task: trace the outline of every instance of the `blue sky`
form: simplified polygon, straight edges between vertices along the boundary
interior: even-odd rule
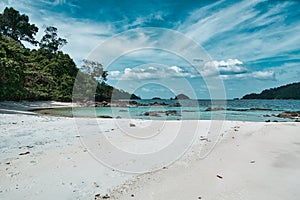
[[[96,59],[103,64],[109,72],[108,83],[125,90],[136,93],[144,98],[151,98],[155,96],[167,98],[179,93],[183,93],[200,98],[210,98],[215,89],[221,85],[208,84],[204,76],[214,77],[222,81],[225,90],[226,98],[240,97],[247,93],[258,92],[264,89],[300,81],[300,1],[256,0],[234,1],[236,0],[202,1],[187,0],[183,1],[174,0],[156,1],[130,0],[126,1],[110,0],[83,1],[79,0],[0,0],[1,11],[7,6],[11,6],[30,17],[31,22],[36,24],[40,29],[36,37],[41,39],[45,26],[54,26],[58,28],[60,36],[66,38],[69,43],[62,50],[70,55],[80,67],[82,60],[101,52]],[[151,37],[141,29],[139,34],[131,35],[126,31],[144,27],[164,28],[172,30],[197,43],[204,53],[209,56],[211,60],[206,60],[198,70],[183,57],[161,49],[153,49],[141,48],[121,55],[111,63],[105,63],[105,54],[132,46],[150,46],[157,40],[162,40],[163,35]],[[170,38],[172,44],[166,37],[164,41],[173,48],[178,47],[177,51],[184,51],[180,37]],[[97,52],[103,43],[118,34],[123,36],[121,41],[111,40],[110,48]],[[215,69],[219,73],[212,73]]]

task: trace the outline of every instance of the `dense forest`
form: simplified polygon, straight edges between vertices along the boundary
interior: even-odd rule
[[[76,92],[76,100],[82,100],[86,101],[95,99],[97,101],[110,100],[112,95],[116,99],[127,99],[131,98],[136,99],[140,98],[124,91],[116,89],[104,82],[107,80],[107,72],[100,63],[92,61],[85,60],[83,65],[79,69],[70,56],[60,51],[61,47],[67,44],[67,40],[59,37],[57,32],[57,28],[49,26],[44,30],[44,35],[40,41],[36,41],[35,36],[39,29],[34,24],[30,24],[27,16],[12,8],[6,8],[0,16],[0,100],[45,100],[72,101],[73,88]],[[26,41],[39,48],[33,49],[25,48],[21,41]],[[74,88],[75,77],[81,84]]]
[[[255,94],[255,93],[245,95],[242,99],[300,99],[300,82],[296,83],[294,83],[290,84],[275,88],[264,90],[259,94]]]

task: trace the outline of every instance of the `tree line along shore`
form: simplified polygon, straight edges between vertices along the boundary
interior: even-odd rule
[[[107,84],[107,73],[101,64],[95,61],[84,60],[82,66],[77,67],[71,56],[61,51],[62,47],[67,44],[67,40],[59,37],[57,28],[50,26],[45,29],[44,35],[40,41],[36,40],[35,36],[39,29],[35,24],[30,24],[28,15],[22,14],[13,8],[6,8],[0,15],[0,101],[10,100],[14,101],[27,100],[33,101],[40,100],[72,101],[73,90],[80,90],[76,94],[76,99],[82,101],[87,101],[92,99],[98,101],[110,100],[112,95],[117,99],[140,99],[136,95],[117,89]],[[23,42],[30,43],[37,48],[30,49],[25,47]],[[76,79],[83,83],[74,88],[74,84]]]

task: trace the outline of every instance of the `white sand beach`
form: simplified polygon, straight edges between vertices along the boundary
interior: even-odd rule
[[[116,165],[109,167],[103,164],[93,156],[93,145],[97,143],[93,134],[83,134],[78,127],[78,122],[72,118],[37,115],[31,115],[24,113],[0,114],[0,199],[10,200],[21,199],[43,200],[62,199],[77,199],[84,200],[105,198],[106,193],[109,199],[136,199],[140,200],[191,199],[279,199],[299,199],[300,171],[300,123],[293,122],[279,123],[238,122],[226,121],[222,124],[219,141],[212,150],[204,159],[200,153],[210,148],[213,141],[205,138],[211,121],[188,121],[188,125],[183,132],[189,133],[189,128],[197,124],[196,137],[191,148],[178,160],[155,171],[143,174],[129,173],[118,171],[115,166],[123,167],[129,165],[125,159],[117,158]],[[95,121],[101,128],[99,133],[105,135],[114,145],[124,148],[129,152],[137,152],[141,149],[147,151],[163,147],[166,143],[161,142],[172,136],[181,125],[182,121],[167,121],[163,123],[162,136],[155,136],[141,143],[132,143],[122,131],[119,124],[127,125],[133,133],[141,127],[148,127],[149,135],[153,134],[150,128],[162,122],[155,122],[149,126],[150,121],[144,120],[112,119],[87,119],[81,119],[81,128],[90,132],[95,129]],[[140,165],[149,165],[153,160],[149,160],[149,164],[146,160]],[[134,126],[129,125],[134,122]],[[152,144],[157,144],[154,148]]]
[[[292,123],[273,123],[269,124],[248,122],[244,123],[236,122],[225,122],[231,124],[232,129],[227,130],[224,138],[208,156],[204,159],[198,159],[196,155],[192,154],[169,167],[160,171],[139,176],[133,181],[117,189],[114,194],[115,199],[140,199],[147,200],[151,199],[155,200],[172,199],[193,199],[226,200],[239,199],[243,200],[258,199],[270,199],[274,200],[287,199],[299,199],[300,195],[299,187],[300,183],[300,124]],[[235,131],[234,125],[240,127]],[[193,149],[197,149],[196,145]]]

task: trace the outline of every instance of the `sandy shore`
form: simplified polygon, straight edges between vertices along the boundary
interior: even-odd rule
[[[197,154],[191,154],[164,170],[139,176],[133,180],[119,188],[112,195],[117,199],[130,199],[130,198],[146,200],[181,199],[201,199],[226,200],[239,199],[243,200],[247,199],[270,199],[274,200],[287,199],[300,199],[300,193],[299,189],[300,183],[300,124],[292,123],[274,123],[270,124],[262,123],[248,123],[238,123],[238,128],[233,128],[228,130],[224,138],[209,155],[204,159],[198,159]],[[193,149],[197,149],[197,144]]]
[[[299,187],[300,183],[300,123],[285,123],[223,122],[218,139],[220,140],[209,154],[203,159],[201,153],[208,152],[214,142],[206,134],[210,129],[211,121],[189,121],[183,132],[189,134],[189,127],[198,126],[194,131],[196,137],[191,148],[180,159],[153,172],[141,174],[121,172],[116,169],[126,169],[130,164],[126,159],[118,158],[111,168],[98,161],[93,154],[98,143],[102,152],[107,150],[97,138],[103,135],[115,145],[133,153],[142,151],[149,152],[163,148],[172,137],[179,127],[184,127],[180,121],[167,121],[161,126],[161,122],[151,122],[144,120],[108,119],[81,119],[79,128],[78,122],[72,118],[17,114],[11,114],[0,114],[0,199],[12,200],[17,199],[79,199],[83,200],[100,199],[107,194],[112,199],[137,199],[141,200],[156,199],[277,199],[299,199],[300,195]],[[153,134],[153,127],[162,127],[158,134],[140,143],[124,134],[124,127],[136,134],[145,129],[147,133]],[[154,164],[156,160],[143,160],[132,164],[138,163],[142,166]],[[114,159],[114,154],[107,153]]]
[[[24,114],[35,115],[35,113],[29,111],[33,110],[42,109],[53,108],[57,108],[68,107],[77,106],[73,103],[71,102],[67,102],[47,101],[22,101],[18,102],[10,101],[0,101],[0,114]]]

